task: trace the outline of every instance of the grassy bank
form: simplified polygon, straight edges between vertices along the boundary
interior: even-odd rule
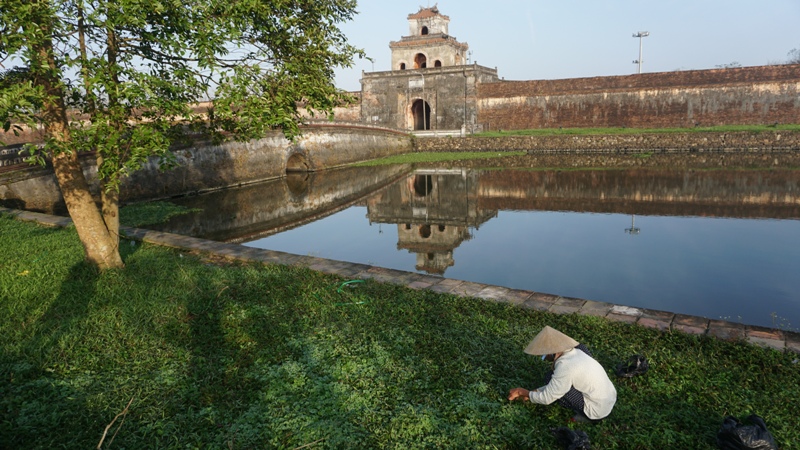
[[[647,374],[631,379],[614,379],[620,397],[610,418],[597,425],[580,425],[596,448],[715,448],[714,437],[725,415],[761,414],[784,449],[796,447],[800,434],[796,423],[800,407],[800,370],[796,355],[677,333],[665,333],[584,316],[557,316],[511,306],[366,281],[354,282],[304,269],[281,266],[215,264],[202,257],[164,248],[123,241],[124,270],[98,273],[82,262],[81,247],[74,230],[46,228],[0,216],[0,448],[95,448],[108,425],[122,412],[105,437],[103,448],[557,448],[549,429],[564,425],[571,413],[555,405],[549,407],[505,401],[507,390],[515,386],[538,387],[548,366],[521,351],[543,325],[550,324],[590,346],[608,371],[635,352],[647,355],[652,367]]]

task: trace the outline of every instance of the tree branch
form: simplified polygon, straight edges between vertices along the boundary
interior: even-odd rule
[[[126,416],[130,406],[135,398],[131,398],[129,402],[123,410],[123,411],[116,415],[114,419],[106,426],[102,437],[100,441],[97,446],[97,449],[100,450],[109,430],[113,425],[117,419],[123,416],[123,420],[122,421],[109,442],[109,446],[113,441],[121,427],[124,422],[124,416]]]

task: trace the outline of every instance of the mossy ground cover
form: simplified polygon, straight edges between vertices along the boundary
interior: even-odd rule
[[[273,265],[216,264],[198,255],[123,240],[124,269],[99,273],[82,261],[81,246],[74,230],[47,228],[0,216],[0,448],[96,448],[107,425],[130,403],[105,436],[104,448],[487,448],[558,448],[549,430],[566,425],[571,413],[560,407],[506,401],[507,390],[515,386],[538,387],[548,366],[521,351],[542,325],[551,325],[589,345],[608,371],[634,353],[645,354],[651,364],[647,374],[629,379],[613,378],[620,398],[610,418],[597,425],[569,425],[586,431],[595,449],[715,448],[714,437],[725,415],[760,414],[785,450],[800,443],[800,369],[797,355],[674,332],[665,333],[593,317],[549,314],[507,305],[368,281],[355,282],[301,268]]]

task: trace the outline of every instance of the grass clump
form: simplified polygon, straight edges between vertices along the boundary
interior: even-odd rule
[[[725,415],[761,414],[784,449],[800,441],[797,424],[800,381],[796,356],[734,342],[657,331],[586,316],[561,316],[490,302],[369,281],[358,283],[302,268],[274,265],[215,265],[198,256],[166,248],[122,241],[124,269],[99,273],[85,263],[75,230],[46,228],[0,216],[0,449],[96,448],[106,425],[132,401],[126,415],[111,428],[105,445],[116,431],[111,448],[475,448],[480,449],[557,448],[549,429],[564,425],[571,414],[564,408],[506,401],[507,390],[515,386],[538,387],[548,366],[521,351],[539,329],[550,324],[589,346],[607,370],[636,352],[648,356],[650,372],[631,379],[614,379],[620,399],[611,417],[597,425],[581,425],[595,448],[715,448],[714,437]]]

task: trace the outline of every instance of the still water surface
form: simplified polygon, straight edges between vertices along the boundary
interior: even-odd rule
[[[163,230],[240,243],[248,246],[328,258],[573,297],[773,327],[797,329],[800,324],[800,180],[798,172],[719,172],[587,171],[569,172],[504,170],[500,171],[421,169],[399,166],[390,168],[332,171],[179,200],[175,202],[205,209],[197,216],[174,219]]]

